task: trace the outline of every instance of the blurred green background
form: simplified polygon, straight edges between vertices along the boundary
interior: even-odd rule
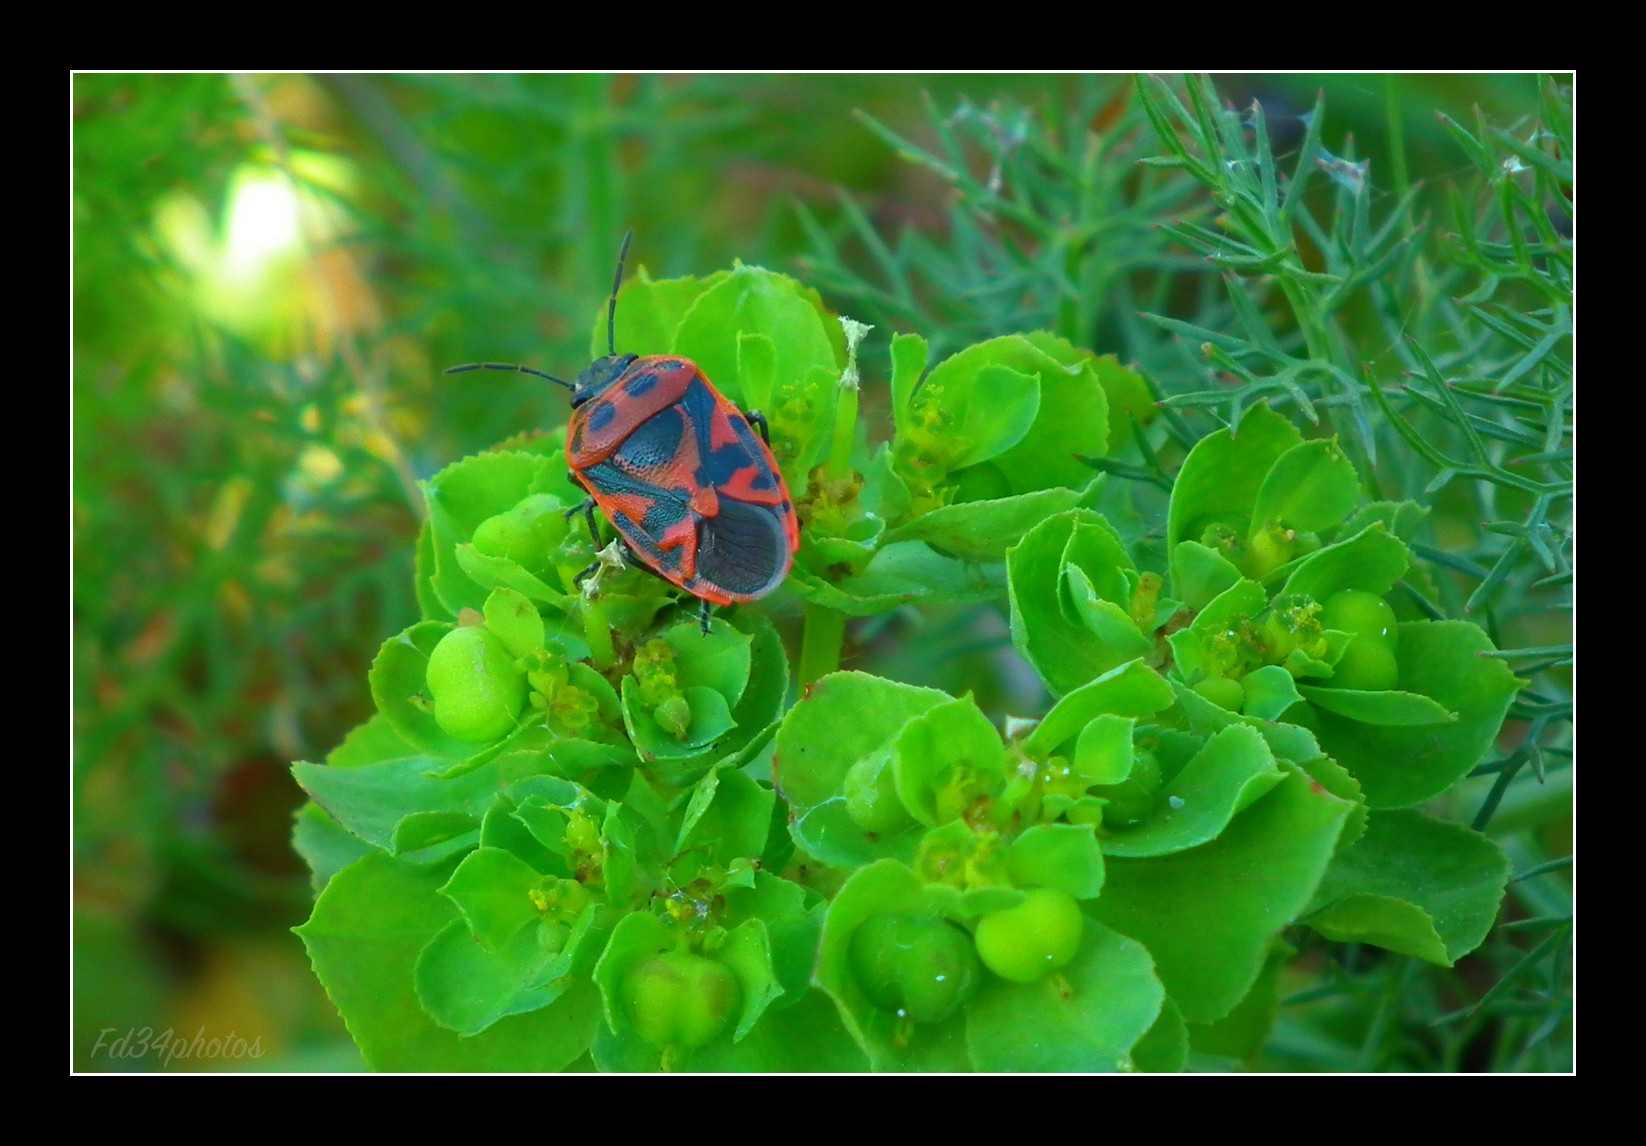
[[[571,376],[587,361],[590,321],[609,287],[618,239],[636,229],[631,267],[659,276],[708,273],[742,258],[816,283],[834,308],[881,323],[864,352],[870,410],[896,312],[876,313],[871,292],[841,289],[839,267],[874,261],[860,230],[950,242],[952,185],[893,149],[857,112],[926,147],[936,127],[988,108],[998,126],[1023,113],[1068,132],[1101,131],[1130,88],[1127,76],[985,75],[455,76],[78,74],[74,79],[73,684],[73,1065],[76,1070],[359,1070],[359,1059],[288,929],[306,917],[312,892],[289,843],[290,813],[301,801],[288,762],[319,759],[372,709],[365,674],[379,643],[415,619],[411,557],[421,508],[416,483],[458,457],[566,416],[563,394],[523,375],[441,375],[460,361],[517,361]],[[1536,107],[1533,76],[1239,76],[1217,79],[1229,103],[1263,102],[1279,154],[1323,90],[1326,145],[1339,151],[1350,134],[1382,196],[1390,178],[1444,180],[1464,164],[1434,114],[1509,124]],[[860,627],[857,667],[982,693],[1013,688],[998,656],[979,654],[975,619],[935,617],[918,653],[903,638],[914,621],[894,617]],[[1092,314],[1093,349],[1159,367],[1162,332]],[[167,1030],[184,1039],[240,1037],[261,1055],[132,1053]],[[970,311],[966,341],[998,320]],[[1217,272],[1189,265],[1176,272],[1191,281]],[[841,243],[819,260],[819,232]]]

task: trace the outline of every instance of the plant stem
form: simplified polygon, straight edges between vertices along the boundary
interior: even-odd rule
[[[809,602],[806,606],[799,671],[799,684],[803,691],[818,679],[838,669],[840,653],[844,638],[846,618],[844,613]]]
[[[604,618],[604,610],[596,600],[584,599],[582,607],[585,639],[590,649],[592,663],[597,670],[603,671],[612,667],[616,662],[616,655],[609,626]]]
[[[833,430],[833,438],[826,468],[827,477],[837,481],[848,479],[852,475],[851,457],[853,438],[858,416],[858,388],[841,386],[838,393],[838,403]]]

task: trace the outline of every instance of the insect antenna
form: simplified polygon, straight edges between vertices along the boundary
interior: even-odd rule
[[[624,266],[634,231],[630,229],[625,235],[621,246],[608,306],[608,349],[609,355],[615,356],[615,310],[618,290],[621,284]]]
[[[442,372],[448,374],[456,374],[476,370],[487,370],[525,373],[543,378],[571,390],[577,389],[574,384],[550,374],[524,365],[493,363],[470,363],[449,368]]]

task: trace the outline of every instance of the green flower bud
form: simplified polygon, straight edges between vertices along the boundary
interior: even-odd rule
[[[1247,547],[1245,542],[1234,528],[1224,523],[1218,522],[1207,526],[1200,537],[1200,543],[1219,552],[1223,556],[1244,571],[1247,558]]]
[[[1313,598],[1302,594],[1293,594],[1275,598],[1262,627],[1262,636],[1268,650],[1268,663],[1281,663],[1296,649],[1302,649],[1306,656],[1318,658],[1324,654],[1326,646],[1319,617],[1321,607]]]
[[[690,726],[692,712],[689,703],[682,695],[676,694],[666,698],[655,708],[653,715],[658,725],[676,739],[684,739]]]

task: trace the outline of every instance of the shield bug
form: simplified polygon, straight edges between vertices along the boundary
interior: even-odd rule
[[[718,391],[695,363],[677,355],[618,354],[615,349],[615,305],[633,232],[624,237],[607,306],[608,355],[592,362],[573,383],[528,367],[480,362],[451,368],[447,373],[484,369],[520,371],[542,377],[572,391],[565,452],[572,479],[588,493],[588,500],[567,515],[583,512],[599,544],[592,510],[600,508],[640,566],[700,599],[702,629],[707,634],[712,607],[757,600],[773,592],[788,575],[800,538],[793,502],[770,447],[766,420],[756,412],[745,413]],[[578,575],[579,582],[598,568],[598,563]]]

